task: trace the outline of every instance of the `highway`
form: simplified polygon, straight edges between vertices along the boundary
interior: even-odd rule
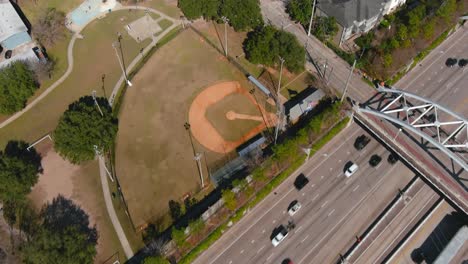
[[[335,137],[329,144],[282,184],[262,202],[254,208],[239,222],[228,231],[213,245],[200,256],[194,263],[205,264],[220,263],[277,263],[289,257],[296,263],[331,263],[339,259],[339,252],[344,252],[356,240],[355,235],[360,234],[398,192],[398,188],[403,188],[414,175],[399,162],[393,166],[387,163],[388,152],[373,139],[362,151],[355,150],[353,146],[356,137],[364,133],[357,125],[353,124],[342,132],[341,136]],[[278,247],[273,247],[270,238],[272,231],[280,225],[286,226],[291,219],[295,222],[296,226]],[[295,178],[301,171],[311,180],[301,191],[297,191],[292,184]],[[350,160],[356,162],[360,167],[357,173],[348,178],[343,175],[344,164]],[[287,213],[288,204],[297,199],[303,206],[292,218]],[[372,154],[379,154],[384,158],[378,168],[371,168],[367,162]]]

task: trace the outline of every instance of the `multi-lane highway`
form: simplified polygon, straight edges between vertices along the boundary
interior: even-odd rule
[[[400,163],[391,166],[386,160],[389,153],[374,140],[361,151],[357,151],[353,146],[356,137],[364,133],[357,125],[353,124],[345,130],[317,155],[311,158],[308,162],[257,206],[250,211],[243,219],[228,231],[211,247],[200,256],[194,263],[206,264],[215,263],[277,263],[288,257],[296,263],[330,263],[339,259],[339,253],[344,251],[355,241],[356,237],[382,210],[388,203],[411,179],[414,175]],[[279,246],[273,247],[271,240],[272,231],[280,225],[286,226],[289,220],[294,220],[296,226]],[[302,172],[311,180],[300,192],[294,188],[293,182],[297,174]],[[357,173],[348,178],[344,176],[343,170],[345,163],[351,160],[360,166]],[[288,206],[294,199],[303,204],[301,210],[291,218],[287,213]],[[372,154],[382,155],[383,160],[377,168],[371,168],[368,162]]]

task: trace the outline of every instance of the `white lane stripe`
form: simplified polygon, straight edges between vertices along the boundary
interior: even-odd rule
[[[243,254],[244,250],[242,250],[241,249],[240,254]]]
[[[320,194],[316,194],[313,198],[312,201],[314,201],[319,195]]]
[[[257,254],[262,250],[265,246],[262,246],[257,252]]]
[[[303,227],[301,226],[299,227],[295,230],[295,234],[296,233]]]
[[[328,202],[328,200],[323,203],[325,204],[322,204],[321,209],[322,207],[323,209],[324,205],[325,207]]]
[[[269,260],[273,255],[272,253],[266,260]]]
[[[329,218],[335,211],[335,209],[333,209],[328,215]]]
[[[355,192],[360,186],[361,185],[357,185],[352,191],[353,192]]]
[[[300,242],[302,243],[306,240],[308,240],[306,239],[310,236],[308,235]]]

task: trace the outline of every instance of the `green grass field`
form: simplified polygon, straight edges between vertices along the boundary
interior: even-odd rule
[[[0,147],[4,146],[9,139],[20,139],[31,142],[52,131],[55,127],[60,117],[68,105],[82,96],[91,94],[94,89],[101,96],[110,94],[121,73],[115,52],[111,43],[117,39],[117,32],[122,32],[122,45],[126,64],[138,55],[140,49],[149,44],[149,40],[138,44],[128,35],[123,27],[128,22],[144,15],[143,11],[133,12],[120,11],[109,14],[106,18],[94,21],[85,28],[81,34],[85,37],[76,41],[73,54],[75,59],[73,71],[69,77],[57,88],[30,110],[12,123],[0,130]],[[101,79],[105,74],[104,85]]]
[[[168,227],[167,215],[169,199],[180,200],[185,193],[196,193],[199,189],[199,177],[188,132],[183,128],[188,119],[188,111],[192,101],[201,90],[221,81],[237,81],[244,87],[250,87],[244,75],[230,64],[216,51],[191,30],[185,30],[174,39],[155,53],[134,77],[132,88],[127,90],[121,108],[119,118],[119,130],[116,149],[116,171],[133,220],[136,227],[140,227],[153,220],[161,224],[160,228]],[[195,151],[204,153],[209,164],[223,158],[222,155],[208,151],[194,139]],[[257,113],[254,106],[249,104],[247,112],[253,114]],[[203,159],[202,166],[206,177],[206,166]],[[225,120],[225,116],[220,116],[221,120]],[[159,218],[167,219],[158,222]]]

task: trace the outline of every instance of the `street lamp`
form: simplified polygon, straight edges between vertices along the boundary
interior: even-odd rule
[[[201,188],[204,188],[204,183],[202,170],[201,161],[202,153],[196,152],[195,149],[192,138],[191,131],[190,132],[191,125],[187,122],[184,123],[184,128],[186,129],[189,134],[190,142],[192,147],[194,158],[194,159],[196,162],[200,177],[201,181]]]
[[[92,97],[94,101],[94,102],[98,109],[101,115],[102,117],[103,115],[103,113],[97,101],[96,96],[96,92],[94,89],[92,92]]]
[[[221,17],[221,18],[224,23],[225,35],[225,55],[227,58],[228,54],[227,33],[227,24],[229,21],[230,20],[226,17],[225,16]]]
[[[311,29],[313,21],[314,13],[316,2],[316,0],[314,0],[312,8],[310,21],[308,29],[308,35],[309,37],[311,33]]]
[[[120,58],[119,53],[117,49],[118,45],[119,46],[121,50],[120,40],[120,36],[119,35],[119,40],[118,42],[114,42],[112,43],[112,47],[113,47],[116,53],[119,63],[120,66],[122,71],[127,84],[128,84],[131,88],[132,84],[128,79],[127,76],[123,63]],[[123,58],[122,59],[123,61]]]

